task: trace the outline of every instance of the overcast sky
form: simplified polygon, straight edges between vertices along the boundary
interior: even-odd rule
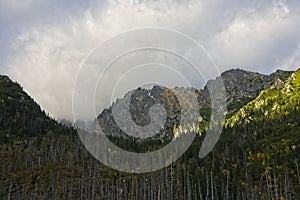
[[[241,68],[268,74],[278,69],[293,70],[299,68],[300,64],[300,1],[296,0],[285,1],[253,0],[201,0],[197,1],[189,0],[120,0],[98,1],[88,0],[84,1],[74,0],[9,0],[0,0],[0,73],[9,75],[12,79],[20,83],[29,94],[52,116],[56,118],[72,119],[72,90],[76,74],[82,62],[96,45],[122,32],[143,27],[159,27],[177,30],[191,37],[204,47],[218,67],[218,71],[214,70],[210,71],[209,67],[204,70],[210,72],[207,78],[215,78],[221,72],[231,68]],[[191,85],[202,88],[204,81],[192,78]],[[120,74],[115,70],[106,75],[111,79]],[[187,70],[183,64],[175,69],[182,73]],[[170,85],[176,86],[177,77],[170,81]],[[106,91],[100,95],[110,95],[111,91]],[[111,83],[107,80],[106,85],[100,85],[104,88]],[[139,76],[144,77],[141,71]],[[177,82],[179,86],[184,84]]]

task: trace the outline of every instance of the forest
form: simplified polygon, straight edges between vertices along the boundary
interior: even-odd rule
[[[179,159],[163,169],[154,172],[141,174],[119,172],[104,165],[95,159],[84,147],[74,127],[65,126],[48,116],[32,98],[23,91],[22,87],[5,76],[0,76],[0,199],[88,199],[119,200],[124,199],[155,200],[160,199],[223,200],[245,200],[249,199],[282,200],[300,199],[300,134],[300,71],[298,70],[286,79],[282,79],[282,84],[275,83],[267,88],[263,88],[255,98],[242,98],[246,101],[230,104],[232,112],[228,113],[220,139],[210,154],[203,159],[198,158],[198,154],[207,130],[207,123],[200,123],[197,135],[189,149]],[[149,142],[137,142],[129,138],[116,136],[109,136],[111,141],[123,148],[132,151],[143,152],[163,146],[167,141],[156,140]],[[199,112],[203,114],[204,121],[209,119],[210,112],[204,107]],[[167,135],[174,129],[166,129]]]

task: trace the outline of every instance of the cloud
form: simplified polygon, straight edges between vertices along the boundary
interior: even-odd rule
[[[178,30],[192,37],[204,46],[218,66],[220,72],[230,68],[242,67],[246,69],[266,73],[273,72],[276,68],[293,69],[299,67],[300,34],[299,30],[300,6],[297,0],[285,1],[240,1],[236,0],[222,1],[215,0],[205,1],[188,0],[184,1],[169,0],[129,1],[108,1],[99,3],[99,1],[57,1],[34,1],[28,0],[21,4],[16,1],[0,1],[0,26],[5,27],[5,31],[0,31],[0,42],[3,41],[0,54],[1,62],[1,72],[9,74],[13,79],[21,83],[24,87],[42,106],[49,113],[56,118],[72,119],[72,89],[76,74],[83,60],[96,45],[119,33],[133,29],[144,27],[160,27]],[[208,78],[213,78],[220,74],[208,67],[206,70]],[[116,70],[106,75],[108,79],[115,80],[119,74]],[[199,87],[203,86],[204,81],[192,78],[191,83]],[[176,69],[183,73],[186,68],[177,65]],[[111,95],[111,91],[107,89],[101,96]],[[176,82],[175,78],[169,82],[175,86]],[[130,60],[123,60],[129,67]],[[110,50],[108,48],[105,53],[109,54]],[[108,80],[105,87],[111,84]],[[114,48],[121,48],[121,44]],[[145,59],[145,55],[139,59]],[[156,58],[160,56],[155,54]]]

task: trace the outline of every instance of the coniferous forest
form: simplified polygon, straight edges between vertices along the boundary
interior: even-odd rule
[[[62,122],[58,122],[47,115],[33,99],[23,91],[22,87],[5,76],[0,76],[0,199],[88,199],[119,200],[123,199],[154,200],[160,199],[227,200],[253,200],[258,199],[273,200],[300,200],[300,71],[291,72],[277,71],[269,76],[237,69],[224,72],[221,76],[224,81],[228,98],[228,112],[221,137],[212,151],[203,160],[198,157],[199,150],[205,137],[210,116],[209,101],[205,88],[197,93],[201,109],[199,111],[202,118],[197,126],[199,127],[195,139],[187,152],[176,161],[163,169],[149,173],[139,174],[119,172],[100,163],[85,149],[74,127]],[[109,108],[99,115],[99,122],[112,141],[119,146],[130,151],[143,152],[161,147],[171,139],[176,128],[184,128],[177,124],[176,119],[170,118],[166,129],[159,133],[164,137],[150,141],[136,141],[128,137],[123,137],[121,131],[114,127]],[[163,89],[156,88],[157,92],[157,97],[167,108],[176,113],[176,102],[167,102],[170,98]],[[143,107],[143,102],[133,102],[132,106],[134,118],[144,120],[148,119],[134,114],[138,112],[144,114]],[[138,89],[136,95],[140,97],[149,92]],[[144,99],[148,102],[153,100],[145,97],[135,99]]]

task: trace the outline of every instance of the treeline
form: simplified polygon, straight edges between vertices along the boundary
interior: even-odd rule
[[[68,133],[63,134],[50,131],[43,137],[35,137],[25,142],[15,141],[11,144],[2,144],[0,155],[1,164],[0,193],[0,199],[204,199],[272,199],[279,200],[300,199],[299,152],[299,124],[282,126],[282,118],[274,119],[225,129],[216,147],[205,159],[200,160],[197,155],[204,136],[197,136],[188,151],[177,161],[168,167],[155,172],[144,174],[134,174],[122,173],[105,166],[100,163],[87,152],[77,135],[70,128]],[[295,123],[299,116],[298,112],[291,111],[287,118]],[[128,149],[135,148],[129,143]]]
[[[17,83],[12,82],[8,77],[0,75],[0,143],[9,143],[15,140],[25,140],[29,137],[33,137],[46,134],[50,130],[55,130],[58,132],[63,132],[65,128],[62,126],[58,126],[56,121],[47,116],[45,112],[41,110],[40,106],[27,94],[23,90],[21,86]]]

